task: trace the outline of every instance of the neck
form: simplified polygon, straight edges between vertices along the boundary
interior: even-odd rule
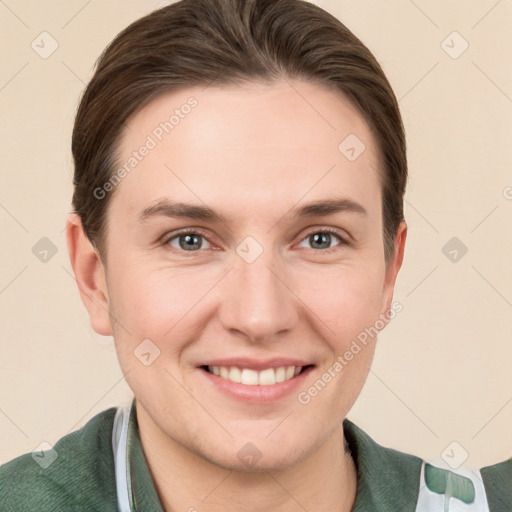
[[[290,467],[274,471],[262,472],[236,471],[216,465],[181,445],[162,432],[138,403],[137,412],[141,442],[156,489],[166,512],[185,511],[233,512],[248,511],[302,512],[309,509],[318,512],[351,512],[354,503],[357,485],[357,472],[341,426],[312,454]]]

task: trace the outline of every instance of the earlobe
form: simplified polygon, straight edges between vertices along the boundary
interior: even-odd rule
[[[390,260],[386,267],[386,271],[383,292],[382,310],[381,313],[385,314],[391,307],[396,279],[399,271],[402,265],[404,254],[406,237],[407,235],[407,226],[404,220],[402,221],[396,231],[394,242],[394,250]]]
[[[105,268],[98,254],[85,233],[80,217],[73,213],[68,216],[66,227],[66,236],[69,256],[82,301],[87,309],[92,327],[99,334],[107,336],[112,334],[112,330],[109,311],[108,293],[105,276]]]

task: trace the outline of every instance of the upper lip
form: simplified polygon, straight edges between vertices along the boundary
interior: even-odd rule
[[[245,358],[228,358],[209,360],[199,364],[198,366],[213,366],[234,367],[252,369],[256,371],[261,371],[270,368],[275,368],[292,366],[301,367],[308,366],[314,364],[309,361],[292,358],[283,358],[261,359]]]

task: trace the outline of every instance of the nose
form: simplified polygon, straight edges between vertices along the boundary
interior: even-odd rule
[[[293,284],[289,275],[283,265],[278,265],[274,259],[274,255],[269,250],[263,252],[256,260],[249,263],[242,258],[235,257],[234,266],[224,282],[223,298],[219,311],[220,319],[224,328],[239,337],[245,338],[253,343],[271,341],[291,330],[296,326],[299,318],[299,309],[300,301],[293,292]]]

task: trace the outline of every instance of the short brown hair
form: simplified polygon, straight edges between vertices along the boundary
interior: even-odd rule
[[[301,79],[320,84],[344,94],[362,113],[375,138],[380,156],[378,165],[382,183],[383,219],[383,237],[386,262],[391,257],[394,247],[394,236],[403,216],[403,200],[407,178],[407,166],[405,134],[397,100],[388,81],[376,59],[363,43],[335,17],[313,4],[300,0],[181,0],[139,19],[120,32],[104,51],[96,63],[96,70],[83,95],[76,116],[72,138],[72,149],[75,166],[73,204],[74,210],[80,217],[88,237],[105,259],[106,215],[113,191],[99,199],[94,192],[109,180],[115,171],[118,146],[128,119],[161,94],[198,85],[226,85],[250,81],[273,81],[280,78]]]

